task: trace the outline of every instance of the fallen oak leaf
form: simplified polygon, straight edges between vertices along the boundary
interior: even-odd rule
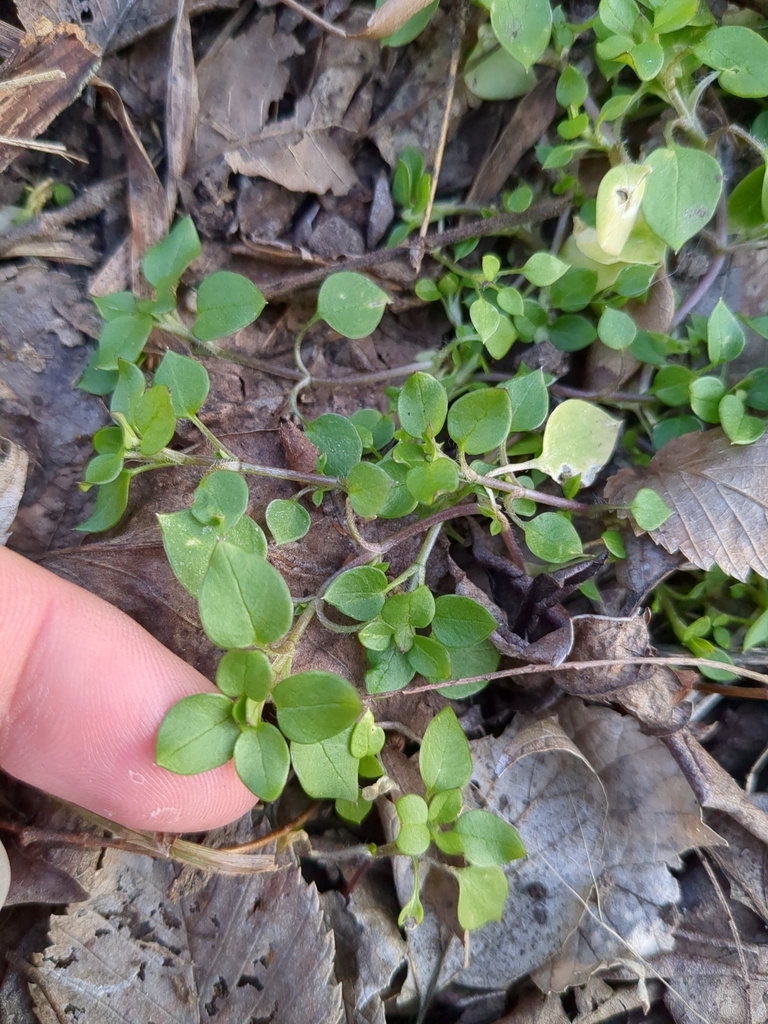
[[[640,489],[651,488],[674,513],[658,527],[649,532],[652,539],[671,553],[680,551],[693,565],[709,570],[715,563],[727,574],[745,582],[751,569],[768,578],[768,472],[768,435],[749,445],[732,445],[722,430],[718,428],[701,433],[690,433],[672,440],[657,453],[645,469],[623,469],[607,481],[604,494],[607,501],[618,506],[628,506]],[[629,514],[626,507],[617,513],[624,518]],[[643,532],[633,523],[635,534]]]

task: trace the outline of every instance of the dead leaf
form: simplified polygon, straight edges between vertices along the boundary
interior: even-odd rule
[[[13,57],[3,63],[0,73],[0,82],[48,72],[60,72],[63,77],[56,77],[48,81],[37,81],[30,85],[0,91],[0,136],[34,139],[65,109],[77,98],[98,67],[100,60],[98,49],[87,41],[81,29],[72,24],[53,25],[45,18],[30,25]],[[4,170],[23,150],[18,146],[0,144],[0,171]]]
[[[432,168],[440,139],[446,103],[445,90],[453,49],[452,15],[443,15],[439,9],[427,29],[419,39],[419,50],[409,75],[398,89],[389,105],[377,119],[369,132],[369,136],[378,148],[384,160],[394,169],[399,154],[407,145],[419,149],[428,168]],[[451,139],[469,106],[464,90],[456,89],[451,106],[447,139]]]
[[[530,993],[523,997],[512,1012],[495,1022],[495,1024],[568,1024],[569,1018],[565,1013],[559,996],[553,993],[546,995],[538,993]]]
[[[610,348],[596,338],[587,353],[587,362],[583,385],[586,390],[601,392],[609,392],[618,389],[637,372],[641,364],[628,350],[618,350]]]
[[[463,969],[463,951],[457,941],[450,945],[439,978],[472,988],[504,988],[530,971],[541,989],[557,991],[585,981],[601,963],[634,953],[644,956],[672,947],[673,907],[679,898],[679,885],[669,870],[681,867],[680,854],[694,847],[721,842],[704,823],[693,791],[659,739],[642,734],[636,721],[606,708],[586,706],[570,698],[559,705],[558,719],[519,716],[504,736],[471,741],[474,765],[470,803],[502,815],[519,829],[528,857],[504,868],[511,885],[502,923],[487,925],[471,936],[469,968]]]
[[[394,33],[404,26],[408,20],[430,4],[433,0],[386,0],[369,18],[366,28],[362,31],[354,34],[353,38],[359,38],[380,40]]]
[[[742,903],[764,920],[768,922],[768,846],[725,813],[718,811],[706,813],[706,820],[728,843],[728,847],[719,847],[712,850],[711,855],[728,878],[730,885],[730,897]],[[752,802],[760,802],[765,810],[765,794],[752,795]]]
[[[128,193],[131,228],[129,237],[124,245],[128,250],[130,261],[130,277],[134,293],[138,295],[149,295],[148,286],[139,269],[141,259],[147,250],[167,233],[173,211],[169,212],[165,190],[126,110],[119,93],[108,83],[96,80],[93,84],[99,93],[105,106],[122,130],[128,174]]]
[[[198,71],[200,109],[189,171],[191,180],[198,179],[207,165],[237,144],[247,142],[257,137],[266,123],[271,105],[281,100],[289,79],[289,71],[283,62],[304,51],[294,36],[275,31],[275,13],[266,13],[253,22],[246,31],[224,42],[213,58],[202,59]]]
[[[0,909],[4,905],[7,897],[11,882],[11,869],[9,859],[4,845],[0,842]]]
[[[110,39],[136,0],[14,0],[19,19],[27,31],[32,31],[36,21],[41,18],[46,18],[55,25],[67,23],[76,28],[89,43],[103,52]]]
[[[33,988],[35,1007],[43,1022],[69,1005],[77,1005],[81,1024],[99,1024],[114,1019],[161,1024],[202,1024],[215,1015],[219,1024],[240,1024],[248,1019],[283,1020],[296,1024],[339,1024],[343,1017],[340,986],[333,979],[334,940],[324,925],[315,888],[305,884],[298,869],[292,867],[244,879],[217,876],[200,891],[176,904],[167,897],[175,873],[168,863],[107,850],[89,902],[69,907],[66,915],[51,917],[49,947],[35,958],[46,992]]]
[[[620,530],[626,553],[626,558],[618,561],[615,568],[617,581],[626,591],[619,614],[626,616],[635,614],[653,588],[664,579],[685,565],[685,560],[680,553],[672,553],[654,543],[648,534],[643,533],[638,536],[626,525]]]
[[[768,434],[749,445],[732,445],[721,429],[717,428],[676,437],[660,450],[645,469],[623,469],[607,481],[604,494],[609,503],[628,506],[638,490],[646,486],[657,492],[674,513],[658,529],[650,532],[652,539],[670,552],[679,551],[696,566],[707,570],[716,564],[727,574],[745,582],[751,568],[764,577],[768,577],[768,472]],[[633,524],[636,533],[642,532]]]
[[[11,527],[16,516],[25,486],[29,459],[26,452],[19,446],[4,438],[0,437],[0,485],[0,547],[6,543],[11,533]]]
[[[557,109],[555,94],[554,76],[548,73],[528,94],[521,98],[493,148],[483,161],[475,176],[474,181],[466,199],[466,203],[482,205],[497,195],[517,165],[524,153],[538,142],[554,119]]]
[[[187,0],[178,0],[176,19],[172,38],[166,88],[165,119],[165,136],[167,167],[166,190],[167,214],[167,224],[171,223],[175,210],[179,184],[182,180],[199,113],[198,83],[194,58]]]
[[[123,49],[174,20],[177,13],[177,0],[136,0],[129,8],[117,30],[108,43],[107,50],[112,53]],[[239,0],[187,0],[187,12],[190,17],[214,10],[234,10],[238,5]]]
[[[678,677],[670,668],[660,665],[612,665],[609,660],[640,657],[654,653],[650,643],[647,619],[643,616],[624,618],[587,615],[573,618],[574,641],[569,661],[606,661],[599,669],[587,668],[558,673],[555,683],[570,694],[601,703],[616,704],[636,718],[646,732],[658,735],[674,732],[687,724],[691,717],[692,705],[680,699],[683,693]]]

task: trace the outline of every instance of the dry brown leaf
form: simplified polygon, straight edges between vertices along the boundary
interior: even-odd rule
[[[215,55],[215,59],[203,58],[198,69],[198,84],[200,100],[199,120],[190,159],[190,177],[193,181],[201,176],[206,166],[234,146],[257,138],[267,121],[270,106],[281,99],[288,83],[289,71],[283,62],[304,51],[294,36],[275,31],[275,13],[265,13],[251,24],[247,31],[224,42]]]
[[[103,52],[112,36],[117,30],[130,9],[135,4],[135,0],[14,0],[19,20],[28,31],[32,31],[33,24],[40,18],[47,18],[54,24],[67,23],[78,28],[89,42]]]
[[[117,30],[110,40],[107,48],[109,52],[116,52],[123,49],[174,20],[177,12],[177,0],[136,0],[129,9]],[[238,6],[239,0],[187,0],[187,12],[190,17],[214,10],[233,10]]]
[[[166,87],[165,120],[165,136],[167,167],[166,189],[167,221],[169,225],[175,210],[179,184],[182,180],[198,118],[199,108],[198,84],[193,51],[189,17],[189,0],[178,0],[176,19],[171,42],[171,48]]]
[[[87,41],[81,29],[72,24],[53,25],[44,18],[31,25],[12,58],[4,62],[0,71],[0,82],[46,72],[61,72],[64,76],[0,92],[0,136],[34,139],[65,109],[77,98],[98,67],[100,58],[98,49]],[[0,144],[0,171],[4,170],[23,150],[17,146]]]
[[[126,110],[119,93],[105,81],[94,81],[94,86],[98,91],[106,108],[120,126],[123,136],[128,174],[128,192],[131,227],[130,236],[121,248],[127,248],[129,256],[130,276],[134,293],[138,295],[148,295],[148,285],[139,271],[140,261],[147,250],[167,233],[173,211],[169,212],[165,190]]]
[[[553,993],[545,995],[538,993],[530,993],[523,997],[512,1012],[495,1022],[495,1024],[568,1024],[569,1018],[564,1010],[559,996]]]
[[[395,166],[398,156],[406,146],[413,146],[420,150],[428,168],[432,167],[441,136],[446,100],[445,88],[453,51],[452,15],[442,15],[438,9],[429,27],[420,39],[420,49],[410,72],[388,106],[377,119],[369,132],[369,136],[378,148],[383,158],[391,167]],[[450,111],[448,141],[453,137],[461,119],[469,107],[465,90],[456,89]]]
[[[354,34],[351,38],[359,38],[380,40],[392,34],[404,26],[408,20],[430,4],[433,0],[386,0],[369,18],[366,28],[362,31]]]
[[[25,487],[29,457],[23,448],[0,436],[0,546],[5,545],[10,535],[12,525],[17,513]]]
[[[618,705],[641,723],[645,731],[658,735],[674,732],[687,724],[691,717],[692,705],[680,700],[683,693],[679,679],[670,668],[660,665],[610,665],[612,659],[635,658],[653,653],[646,617],[621,618],[587,615],[573,618],[574,641],[569,661],[606,661],[599,669],[588,668],[557,673],[555,683],[571,695],[602,703]]]
[[[69,908],[67,914],[50,918],[51,945],[35,959],[46,990],[32,989],[37,1012],[42,1022],[54,1021],[67,1005],[77,1005],[80,1024],[105,1024],[117,1020],[161,1024],[202,1024],[215,1015],[218,1024],[240,1024],[247,1020],[284,1020],[293,1024],[339,1024],[343,1018],[341,991],[333,977],[334,941],[324,924],[315,888],[304,883],[298,870],[292,867],[244,879],[217,876],[200,891],[175,904],[167,895],[175,874],[170,864],[108,849],[89,901]]]
[[[711,855],[728,878],[730,885],[730,897],[742,903],[768,923],[768,846],[724,812],[714,811],[706,814],[706,820],[728,843],[728,847],[719,847],[711,851]],[[752,795],[752,801],[766,809],[766,794]]]
[[[671,441],[658,452],[645,469],[624,469],[607,480],[604,497],[612,504],[629,505],[638,490],[647,486],[657,492],[674,513],[656,530],[649,535],[670,552],[680,551],[696,566],[707,570],[716,564],[727,574],[745,582],[751,569],[768,578],[768,434],[749,445],[732,445],[721,428],[683,435]]]

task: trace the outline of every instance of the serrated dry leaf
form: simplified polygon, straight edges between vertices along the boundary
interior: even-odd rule
[[[333,979],[334,936],[325,927],[315,888],[306,884],[294,866],[246,879],[216,876],[201,890],[175,904],[167,895],[175,874],[169,863],[107,850],[90,901],[68,908],[67,914],[50,918],[51,945],[35,958],[47,991],[32,990],[39,1016],[76,1004],[80,1024],[106,1024],[121,1021],[161,1024],[202,1024],[215,1015],[218,1024],[241,1024],[246,1020],[275,1018],[295,1024],[339,1024],[343,1017],[340,986]]]
[[[624,469],[607,480],[604,497],[612,504],[629,505],[637,491],[647,486],[657,492],[673,513],[658,529],[649,533],[653,540],[671,552],[679,551],[696,566],[707,570],[716,564],[727,574],[745,582],[751,569],[768,578],[768,434],[749,445],[732,445],[721,429],[686,434],[671,441],[658,452],[645,469]]]
[[[100,64],[99,50],[87,41],[81,29],[71,24],[54,25],[43,18],[29,26],[30,31],[22,37],[20,44],[12,58],[4,62],[0,71],[0,83],[46,72],[59,72],[64,76],[0,91],[0,136],[35,139],[46,129],[58,114],[69,106],[79,95]],[[23,150],[18,146],[0,144],[0,171],[4,170]]]
[[[25,487],[28,463],[27,453],[19,446],[0,436],[0,546],[5,544],[10,536],[10,529],[16,515]]]

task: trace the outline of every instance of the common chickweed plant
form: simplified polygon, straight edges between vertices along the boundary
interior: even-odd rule
[[[478,516],[515,551],[522,537],[530,572],[551,571],[588,560],[574,516],[599,521],[587,551],[623,558],[619,519],[630,515],[639,530],[657,529],[671,513],[658,495],[645,487],[627,509],[580,502],[619,444],[624,423],[604,406],[630,411],[622,440],[626,457],[641,465],[669,439],[719,423],[733,444],[749,444],[763,434],[768,406],[768,369],[755,370],[734,383],[728,367],[746,345],[742,321],[720,300],[708,318],[693,316],[675,333],[639,331],[626,303],[646,300],[677,251],[698,234],[715,262],[735,246],[761,244],[768,234],[768,115],[754,103],[752,128],[724,124],[709,136],[700,115],[709,90],[754,101],[768,94],[768,51],[758,14],[741,10],[720,27],[700,0],[601,0],[596,17],[575,26],[544,0],[492,0],[467,70],[468,85],[516,96],[535,62],[558,68],[559,144],[538,147],[543,173],[502,197],[504,210],[522,214],[547,190],[573,197],[572,232],[552,253],[530,223],[515,230],[493,251],[476,254],[477,239],[432,254],[443,271],[416,284],[418,298],[442,305],[453,336],[398,388],[386,388],[390,412],[363,408],[348,418],[330,413],[303,424],[319,454],[314,474],[244,463],[197,417],[209,391],[208,372],[197,360],[168,349],[149,379],[143,348],[155,328],[180,340],[194,352],[227,356],[216,342],[257,319],[265,299],[246,277],[222,271],[204,278],[197,290],[195,319],[189,327],[175,308],[180,277],[201,251],[189,217],[146,254],[142,266],[153,300],[122,292],[94,300],[106,324],[79,386],[108,400],[114,425],[98,430],[83,487],[97,486],[96,504],[82,531],[104,531],[120,521],[134,475],[172,465],[206,468],[189,508],[158,516],[166,555],[179,582],[198,602],[201,624],[212,643],[224,651],[215,676],[219,693],[186,697],[169,711],[158,732],[156,758],[167,769],[184,775],[206,771],[233,759],[240,778],[265,803],[279,798],[292,768],[309,797],[333,800],[341,818],[360,824],[377,798],[392,790],[380,759],[385,734],[374,718],[375,696],[405,688],[417,675],[454,700],[478,693],[501,659],[490,637],[498,624],[484,606],[460,594],[434,594],[426,584],[428,562],[440,532],[451,518]],[[501,865],[525,854],[515,829],[494,814],[463,807],[472,768],[469,746],[452,709],[444,709],[428,724],[418,759],[425,794],[406,793],[395,803],[400,832],[376,853],[412,857],[415,888],[400,921],[420,921],[419,865],[436,860],[459,881],[459,923],[468,930],[500,917],[508,887]],[[302,499],[319,506],[328,490],[346,493],[349,535],[362,542],[357,519],[408,519],[382,546],[360,545],[360,554],[310,597],[295,601],[269,557],[268,537],[248,513],[247,474],[289,479],[305,485],[294,500],[272,500],[263,515],[274,545],[301,541],[312,521]],[[662,587],[653,598],[680,640],[699,655],[728,662],[725,648],[768,640],[768,596],[762,583],[731,588],[737,611],[718,608],[716,572],[702,576],[690,594]],[[645,391],[552,400],[553,378],[522,361],[513,376],[492,369],[513,347],[545,342],[570,353],[596,342],[630,355],[652,385]],[[318,292],[316,313],[296,338],[295,357],[303,376],[290,395],[291,406],[312,380],[301,359],[301,342],[319,320],[350,340],[366,337],[378,326],[390,298],[363,274],[331,273]],[[365,698],[351,681],[325,671],[292,672],[292,660],[306,628],[315,615],[331,631],[354,633],[366,651]],[[409,149],[398,160],[392,189],[403,214],[389,242],[400,244],[426,215],[431,180],[419,153]],[[663,137],[649,152],[631,152],[624,135],[661,104],[668,108]],[[757,166],[732,188],[717,157],[728,144],[746,147]],[[383,554],[418,531],[424,538],[417,560],[393,579]],[[171,447],[179,419],[199,428],[214,453],[208,458]],[[602,157],[606,170],[592,199],[579,171],[586,154]],[[768,338],[768,316],[748,323]],[[581,591],[597,601],[600,592],[590,578]],[[439,218],[463,208],[447,204],[433,211]]]

